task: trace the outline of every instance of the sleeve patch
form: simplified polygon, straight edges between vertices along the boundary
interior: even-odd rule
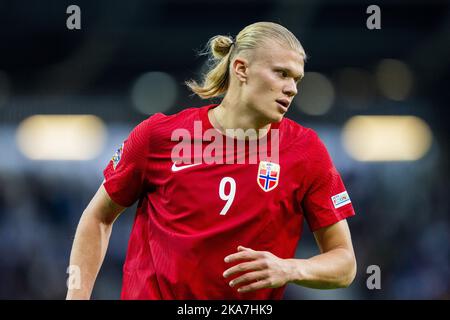
[[[120,161],[122,157],[124,144],[123,142],[122,144],[118,150],[116,151],[111,160],[112,160],[114,170],[115,170],[117,165]]]
[[[339,208],[347,204],[351,203],[351,201],[347,191],[344,191],[344,192],[337,194],[331,197],[331,199],[333,203],[335,209]]]

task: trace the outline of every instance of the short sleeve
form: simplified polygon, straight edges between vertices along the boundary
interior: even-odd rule
[[[302,201],[302,205],[306,219],[310,228],[313,232],[319,229],[333,224],[348,217],[355,215],[352,204],[341,177],[334,165],[330,156],[325,146],[318,136],[314,133],[311,153],[312,159],[309,173],[310,183]]]
[[[126,207],[130,206],[139,199],[144,189],[146,172],[146,167],[149,154],[150,134],[152,116],[135,127],[131,132],[127,138],[115,153],[103,172],[105,180],[103,186],[113,201],[122,206]]]

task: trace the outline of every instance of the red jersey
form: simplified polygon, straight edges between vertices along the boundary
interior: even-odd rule
[[[137,211],[129,242],[123,273],[122,299],[281,299],[285,288],[265,289],[247,293],[239,293],[228,285],[229,279],[224,279],[222,273],[233,265],[223,262],[226,255],[236,252],[238,244],[260,251],[268,251],[281,258],[293,258],[302,232],[304,217],[312,231],[335,223],[355,213],[343,183],[324,145],[314,131],[285,118],[281,122],[272,124],[268,134],[270,140],[274,128],[278,130],[279,148],[278,163],[263,160],[258,156],[257,163],[194,163],[189,165],[174,163],[171,156],[174,148],[179,142],[172,139],[172,132],[181,128],[195,137],[194,122],[202,125],[201,133],[213,128],[208,117],[208,110],[216,106],[210,105],[199,108],[190,108],[170,116],[155,114],[136,126],[104,170],[105,181],[104,186],[112,200],[123,206],[129,206],[139,199]],[[200,146],[203,151],[207,150],[209,142],[204,140]],[[271,144],[267,141],[266,147],[270,150]],[[251,152],[246,144],[245,153]]]

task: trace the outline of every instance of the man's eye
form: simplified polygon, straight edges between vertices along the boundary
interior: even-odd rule
[[[279,70],[278,73],[283,77],[287,77],[287,72],[282,70]]]

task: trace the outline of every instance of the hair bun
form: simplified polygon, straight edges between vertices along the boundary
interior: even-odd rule
[[[234,43],[231,37],[219,35],[212,38],[210,42],[211,52],[215,58],[220,59],[226,56],[230,51],[231,47]]]

